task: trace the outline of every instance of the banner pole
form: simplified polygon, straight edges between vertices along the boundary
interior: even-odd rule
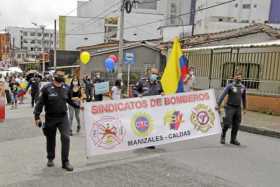
[[[128,76],[127,89],[127,95],[129,98],[129,93],[130,87],[129,89],[130,81],[130,64],[128,64]]]

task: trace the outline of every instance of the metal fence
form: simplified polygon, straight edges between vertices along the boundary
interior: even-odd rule
[[[189,61],[189,65],[194,68],[196,77],[196,81],[194,87],[198,89],[214,88],[216,92],[220,92],[223,88],[234,76],[237,71],[242,72],[243,83],[247,88],[249,93],[252,93],[262,95],[280,95],[280,48],[275,49],[277,50],[261,52],[260,50],[253,52],[243,52],[239,49],[233,50],[233,49],[225,51],[214,51],[214,50],[190,52],[187,54]]]

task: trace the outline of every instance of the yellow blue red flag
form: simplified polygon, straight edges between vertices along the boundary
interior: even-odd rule
[[[184,90],[183,85],[183,81],[186,76],[188,72],[187,58],[184,56],[181,47],[178,37],[174,39],[172,50],[168,58],[168,59],[163,75],[161,79],[162,88],[163,88],[165,94],[173,94],[179,92],[183,92]]]

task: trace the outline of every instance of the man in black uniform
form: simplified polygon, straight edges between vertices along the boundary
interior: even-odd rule
[[[242,113],[241,104],[243,104],[243,109],[245,114],[246,106],[246,90],[245,86],[241,83],[241,73],[237,73],[234,79],[235,79],[233,83],[228,84],[225,88],[223,93],[218,100],[216,109],[219,111],[220,110],[220,106],[226,95],[228,96],[228,98],[225,107],[225,111],[224,126],[222,132],[220,143],[225,145],[225,141],[226,133],[229,127],[232,126],[231,135],[231,139],[230,143],[236,145],[240,145],[240,143],[237,139],[237,135],[239,127],[240,126]]]
[[[47,155],[48,161],[47,166],[50,167],[54,166],[53,160],[55,157],[56,131],[59,129],[61,136],[62,152],[61,150],[62,168],[68,171],[73,171],[73,168],[69,162],[68,155],[69,157],[70,139],[70,127],[67,114],[67,103],[75,108],[79,108],[83,109],[72,101],[70,97],[70,93],[68,89],[63,82],[64,82],[64,72],[60,71],[56,71],[53,82],[43,87],[41,91],[41,94],[37,103],[34,110],[36,125],[40,127],[42,123],[40,119],[40,115],[42,111],[43,107],[45,107],[45,123],[43,126],[43,131],[47,141]]]
[[[37,74],[35,74],[34,77],[31,78],[28,85],[26,89],[26,93],[31,86],[31,105],[33,109],[34,105],[37,101],[39,96],[40,88],[40,80]]]

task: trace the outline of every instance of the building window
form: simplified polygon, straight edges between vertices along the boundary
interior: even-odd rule
[[[20,59],[21,58],[21,54],[17,54],[17,58]]]
[[[177,14],[177,7],[175,3],[171,3],[170,10],[170,24],[174,25],[175,23],[176,25],[176,20],[177,16],[176,18]]]
[[[23,32],[23,35],[26,36],[29,34],[27,32]]]
[[[49,37],[49,35],[50,34],[46,33],[45,32],[44,37]]]
[[[37,36],[40,37],[43,35],[41,33],[37,33]]]
[[[31,36],[35,36],[35,32],[31,32],[30,35]]]
[[[235,6],[235,8],[238,8],[238,3],[236,3]]]
[[[30,49],[31,51],[35,51],[35,50],[32,46]]]
[[[37,44],[41,44],[41,40],[37,40]]]
[[[23,43],[27,43],[29,42],[25,39],[24,38]]]
[[[137,4],[137,9],[146,9],[157,10],[157,0],[145,0],[141,1],[141,2]]]
[[[251,9],[251,4],[243,4],[242,8],[245,9]]]
[[[254,8],[257,8],[257,4],[256,5],[255,3]]]
[[[32,39],[31,44],[35,44],[35,40],[33,40]]]
[[[249,23],[249,20],[241,20],[241,23]]]
[[[27,47],[23,47],[23,50],[28,50],[28,48]]]
[[[50,34],[50,37],[53,37],[53,34]]]

